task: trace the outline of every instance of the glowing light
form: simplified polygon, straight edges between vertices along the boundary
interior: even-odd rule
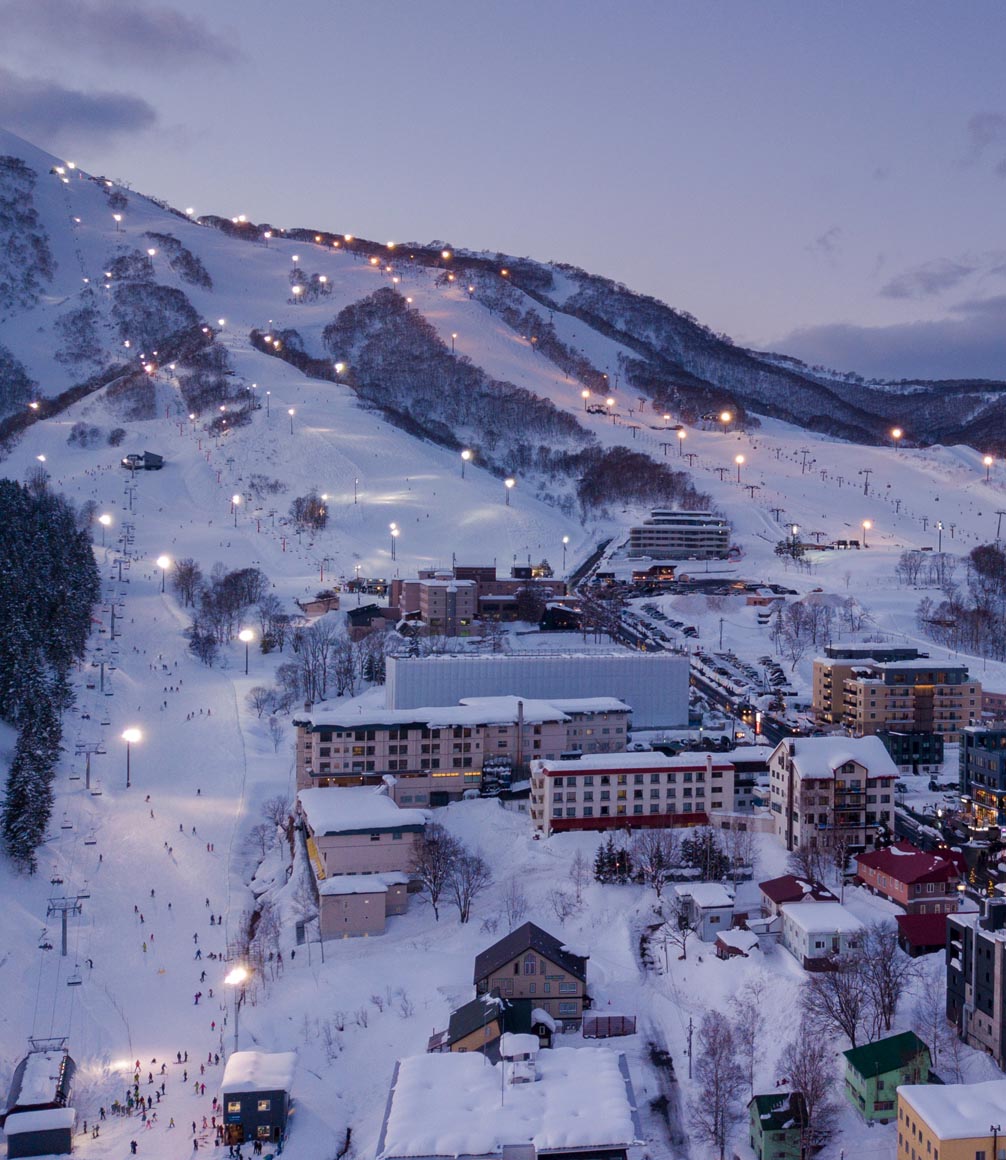
[[[224,983],[231,986],[238,985],[246,981],[250,973],[244,966],[235,966],[224,979]]]
[[[156,248],[148,248],[146,252],[148,256],[152,258],[152,257],[156,256],[157,252]]]
[[[719,421],[725,425],[729,424],[733,418],[732,413],[728,410],[723,410],[719,416]]]
[[[134,727],[130,727],[123,731],[121,738],[130,744],[140,741],[142,737],[142,733],[140,729]]]
[[[112,517],[107,514],[103,514],[98,517],[98,522],[106,528],[111,525],[112,521]]]
[[[441,258],[444,260],[451,260],[452,255],[450,250],[445,249],[441,251]]]
[[[156,560],[157,566],[163,570],[168,568],[171,564],[171,559],[165,555],[161,555]]]
[[[255,634],[251,629],[245,628],[238,633],[238,638],[241,642],[246,643],[250,642],[255,639]]]
[[[218,325],[222,327],[226,325],[226,319],[222,318],[218,318]]]

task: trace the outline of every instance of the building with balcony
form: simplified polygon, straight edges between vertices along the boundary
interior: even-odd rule
[[[323,704],[293,719],[297,730],[296,768],[298,788],[377,784],[390,775],[391,797],[402,806],[441,806],[481,789],[484,775],[508,784],[512,770],[525,770],[531,760],[557,758],[564,753],[604,753],[625,751],[630,719],[629,706],[614,698],[568,698],[549,701],[511,696],[464,698],[459,705],[397,709],[364,706],[327,710]]]
[[[1000,1069],[1006,1068],[1006,899],[991,899],[984,902],[984,913],[962,913],[947,915],[946,974],[946,1015],[964,1042],[991,1055]]]
[[[728,556],[730,545],[730,526],[725,518],[712,512],[653,509],[649,518],[640,525],[630,528],[627,555],[631,558],[647,557],[655,559],[683,560],[694,559],[723,559]]]
[[[813,661],[812,704],[815,714],[822,722],[843,725],[854,737],[870,736],[882,731],[894,734],[939,734],[946,742],[957,742],[964,727],[981,720],[982,690],[980,683],[970,678],[966,665],[937,664],[926,657],[891,660],[843,656],[827,656]]]
[[[544,835],[571,830],[602,830],[630,826],[663,828],[675,826],[707,824],[710,812],[732,813],[734,806],[734,768],[728,759],[715,758],[710,754],[682,754],[670,757],[660,753],[629,753],[585,756],[572,760],[545,760],[532,763],[530,810],[532,825]]]
[[[962,731],[959,752],[959,773],[961,794],[970,797],[976,821],[981,826],[1003,826],[1006,822],[1006,723],[992,726],[970,726]]]
[[[894,787],[898,771],[881,741],[875,737],[834,737],[784,738],[773,751],[769,760],[770,780],[770,807],[774,815],[775,831],[789,851],[806,844],[828,846],[840,841],[848,847],[862,849],[880,833],[894,833]]]

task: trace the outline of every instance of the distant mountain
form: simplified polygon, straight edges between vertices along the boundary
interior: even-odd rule
[[[328,231],[288,229],[211,215],[196,219],[41,151],[0,131],[0,439],[33,419],[25,404],[41,400],[43,412],[106,387],[131,419],[155,413],[162,388],[148,381],[149,369],[170,362],[184,409],[202,414],[222,403],[249,403],[248,364],[237,373],[232,355],[241,346],[261,361],[282,356],[318,377],[332,376],[336,360],[350,365],[342,379],[356,389],[362,402],[419,436],[452,447],[481,437],[486,462],[537,474],[542,488],[556,475],[611,477],[596,435],[580,421],[582,389],[602,402],[612,394],[623,420],[659,427],[664,413],[693,424],[729,408],[743,424],[768,415],[822,433],[860,443],[882,443],[897,423],[911,442],[969,443],[983,450],[1006,451],[1006,383],[981,381],[879,382],[807,365],[786,355],[742,349],[680,310],[574,267],[457,248],[443,242],[389,246]],[[436,288],[481,308],[464,340],[464,357],[452,357],[432,315],[426,321],[398,287],[398,277],[422,277]],[[502,333],[534,350],[541,371],[518,384],[500,372]],[[685,497],[689,485],[664,466],[660,487]],[[373,295],[378,280],[403,299],[401,310]],[[285,335],[281,347],[261,340],[270,330]]]

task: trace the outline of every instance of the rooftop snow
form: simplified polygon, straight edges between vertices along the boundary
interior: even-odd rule
[[[65,1128],[73,1128],[76,1116],[75,1110],[71,1107],[63,1107],[33,1111],[17,1112],[7,1117],[4,1126],[4,1132],[8,1138],[15,1135],[24,1133],[50,1131]]]
[[[733,907],[734,901],[732,897],[723,885],[719,883],[699,882],[695,883],[680,884],[675,886],[675,893],[679,898],[690,897],[700,909],[726,907]]]
[[[60,1073],[65,1057],[62,1052],[50,1052],[32,1051],[26,1058],[18,1100],[18,1105],[27,1106],[52,1102],[56,1096]]]
[[[975,1084],[923,1085],[905,1085],[897,1087],[898,1093],[918,1114],[941,1140],[967,1139],[990,1134],[985,1132],[985,1124],[1001,1123],[1006,1116],[1006,1078]]]
[[[706,769],[708,754],[680,754],[672,757],[659,752],[617,752],[606,754],[584,754],[576,759],[564,760],[552,759],[533,762],[531,766],[551,775],[574,774],[579,771],[603,769],[629,769],[637,771],[653,770],[658,771],[683,769],[688,770]],[[729,754],[727,758],[713,758],[712,768],[718,770],[730,769]]]
[[[837,736],[788,739],[779,742],[781,747],[792,746],[793,763],[799,776],[809,778],[822,778],[834,776],[836,769],[847,762],[854,761],[866,767],[870,777],[884,777],[897,778],[898,770],[880,739],[875,736],[856,738]]]
[[[400,809],[384,791],[385,786],[377,787],[344,787],[310,788],[299,791],[298,798],[313,833],[322,835],[364,830],[400,829],[406,827],[424,826],[428,816],[426,811],[413,809]]]
[[[838,902],[819,901],[791,903],[784,904],[781,909],[785,917],[791,920],[805,932],[834,932],[852,933],[863,929],[863,923],[854,915]]]
[[[264,1091],[291,1090],[297,1057],[295,1052],[271,1053],[251,1051],[239,1051],[232,1054],[227,1060],[220,1088],[225,1093]]]
[[[391,886],[407,884],[409,878],[405,873],[390,872],[377,874],[355,874],[337,875],[318,882],[318,890],[321,895],[330,896],[361,894],[386,893]]]
[[[630,712],[629,706],[615,698],[607,697],[550,700],[530,699],[507,695],[462,698],[456,706],[427,706],[409,709],[390,709],[360,705],[353,709],[317,712],[295,720],[309,723],[316,730],[320,728],[361,728],[371,725],[397,726],[407,724],[423,724],[430,727],[466,726],[492,724],[515,724],[518,720],[518,707],[522,704],[523,720],[529,724],[569,720],[568,713]]]
[[[505,1086],[501,1103],[500,1072],[477,1053],[429,1054],[400,1060],[382,1135],[379,1157],[486,1156],[499,1155],[505,1145],[532,1143],[536,1150],[626,1147],[635,1140],[636,1134],[626,1078],[619,1067],[620,1056],[607,1048],[559,1048],[538,1054],[539,1081]]]

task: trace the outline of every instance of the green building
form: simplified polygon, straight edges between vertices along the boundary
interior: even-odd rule
[[[902,1084],[925,1084],[930,1082],[931,1061],[929,1047],[913,1032],[909,1031],[846,1051],[845,1092],[847,1099],[866,1121],[886,1123],[896,1118],[897,1087]]]
[[[753,1096],[748,1105],[750,1144],[758,1160],[801,1160],[801,1137],[806,1118],[806,1110],[801,1092],[783,1092]]]

